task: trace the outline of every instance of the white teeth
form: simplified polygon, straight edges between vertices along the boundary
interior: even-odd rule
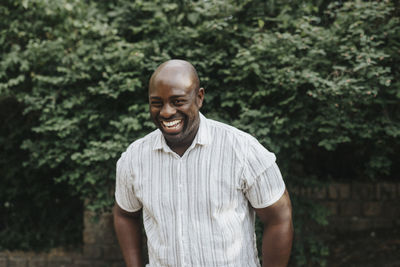
[[[181,122],[181,120],[176,120],[168,122],[164,121],[162,122],[164,126],[168,127],[172,127],[175,126]]]

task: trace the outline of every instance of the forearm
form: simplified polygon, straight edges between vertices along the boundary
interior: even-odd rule
[[[114,208],[114,226],[117,237],[122,251],[125,262],[127,267],[143,267],[142,246],[142,239],[141,222],[140,217],[130,217],[122,214],[118,212],[117,208]]]
[[[282,224],[265,226],[264,229],[262,246],[263,262],[263,267],[280,267],[287,266],[289,259],[291,251],[293,235],[293,226],[291,220]]]

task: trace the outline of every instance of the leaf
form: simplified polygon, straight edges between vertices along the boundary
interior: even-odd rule
[[[197,13],[189,13],[187,16],[188,20],[194,25],[196,24],[199,18],[199,14]]]

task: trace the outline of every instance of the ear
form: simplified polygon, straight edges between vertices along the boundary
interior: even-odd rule
[[[204,99],[204,95],[205,91],[204,88],[199,88],[198,93],[197,91],[196,102],[199,109],[200,107],[201,109],[202,105]]]

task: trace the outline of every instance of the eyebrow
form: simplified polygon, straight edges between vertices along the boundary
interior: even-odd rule
[[[174,98],[186,97],[186,95],[174,95],[170,97],[171,99]],[[150,99],[155,100],[160,100],[163,98],[156,96],[150,96]]]
[[[182,97],[186,97],[186,95],[174,95],[169,98],[177,98]]]

